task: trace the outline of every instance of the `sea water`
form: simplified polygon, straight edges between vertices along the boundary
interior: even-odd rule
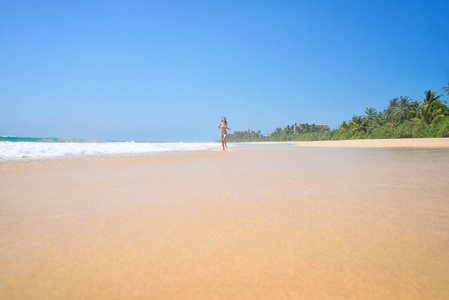
[[[0,138],[0,161],[10,160],[31,159],[67,158],[84,157],[109,156],[148,155],[169,153],[192,152],[217,151],[221,150],[221,143],[181,143],[139,142],[129,141],[125,142],[121,141],[92,141],[68,138],[31,138],[4,136]]]

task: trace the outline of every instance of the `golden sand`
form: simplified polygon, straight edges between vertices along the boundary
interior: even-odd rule
[[[351,140],[314,141],[305,141],[283,142],[257,142],[243,143],[246,144],[274,144],[285,143],[303,147],[326,148],[449,148],[449,138],[411,138],[409,139],[373,139]]]
[[[415,138],[411,139],[388,139],[354,140],[325,141],[297,142],[295,142],[296,145],[304,147],[333,147],[356,148],[449,148],[449,138]]]
[[[163,156],[0,162],[0,299],[443,299],[449,296],[449,149],[312,149],[296,147],[262,145],[235,152]]]

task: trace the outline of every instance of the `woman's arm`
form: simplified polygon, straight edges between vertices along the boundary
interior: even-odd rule
[[[231,130],[233,130],[231,128],[227,127],[226,128],[226,129]]]
[[[220,129],[221,123],[221,121],[218,126],[218,129]]]

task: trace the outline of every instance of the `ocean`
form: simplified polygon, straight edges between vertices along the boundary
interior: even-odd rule
[[[105,141],[87,140],[71,138],[42,138],[28,137],[0,136],[0,161],[28,159],[76,158],[81,157],[114,156],[147,155],[175,153],[198,152],[212,152],[221,150],[221,144],[216,142],[204,143],[190,143],[176,142],[170,143],[152,142],[118,141]]]

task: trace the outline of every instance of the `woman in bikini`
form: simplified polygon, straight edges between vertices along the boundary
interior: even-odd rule
[[[227,127],[227,123],[226,116],[225,118],[223,115],[222,120],[218,126],[219,129],[221,129],[221,138],[223,150],[225,150],[225,146],[227,149],[226,137],[227,139],[227,128],[228,130],[232,130],[231,128]]]

